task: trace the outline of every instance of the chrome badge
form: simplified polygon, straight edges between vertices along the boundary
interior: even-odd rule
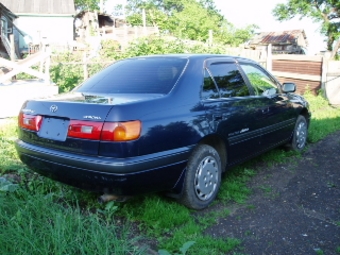
[[[51,105],[50,110],[50,112],[55,113],[58,109],[57,105]]]
[[[91,116],[87,115],[82,117],[85,119],[92,119],[99,120],[102,118],[99,116]]]

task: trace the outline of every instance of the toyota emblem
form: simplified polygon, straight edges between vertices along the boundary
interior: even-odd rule
[[[51,105],[50,110],[50,112],[55,113],[58,109],[57,105]]]

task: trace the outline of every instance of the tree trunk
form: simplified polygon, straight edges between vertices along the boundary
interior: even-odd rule
[[[338,50],[340,47],[340,37],[334,46],[332,50],[332,52],[330,58],[330,59],[334,59],[336,55]]]
[[[328,33],[327,48],[328,51],[332,51],[333,49],[333,47],[332,47],[335,40],[335,39],[332,33]]]

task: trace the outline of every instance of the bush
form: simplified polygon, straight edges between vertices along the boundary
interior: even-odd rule
[[[209,46],[203,43],[187,40],[183,40],[166,37],[155,36],[153,37],[141,38],[137,40],[130,44],[128,48],[121,54],[115,57],[118,59],[122,59],[128,57],[148,55],[157,54],[165,54],[188,53],[212,53],[221,54],[225,53],[225,46]]]
[[[121,47],[115,40],[102,40],[102,48],[98,57],[92,58],[88,65],[88,71],[89,77],[102,69],[110,63],[116,60],[137,56],[157,54],[196,53],[212,53],[221,54],[225,53],[225,46],[216,46],[210,47],[203,43],[176,39],[157,36],[152,37],[141,38],[133,42],[122,52],[120,51]],[[59,86],[60,93],[67,92],[71,90],[84,80],[83,59],[83,53],[65,52],[54,56],[53,55],[51,69],[50,67],[51,80]],[[99,62],[91,65],[91,62]]]

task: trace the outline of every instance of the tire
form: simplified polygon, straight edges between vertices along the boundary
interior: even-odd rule
[[[291,142],[289,144],[290,149],[298,152],[302,151],[305,148],[307,139],[308,131],[308,127],[307,122],[304,116],[300,115],[297,119],[296,123],[294,128],[293,135]]]
[[[212,147],[208,145],[203,144],[198,146],[193,152],[190,157],[187,166],[181,197],[179,198],[179,202],[190,208],[198,210],[203,209],[210,205],[213,201],[218,193],[221,181],[221,162],[220,157],[217,151]]]

